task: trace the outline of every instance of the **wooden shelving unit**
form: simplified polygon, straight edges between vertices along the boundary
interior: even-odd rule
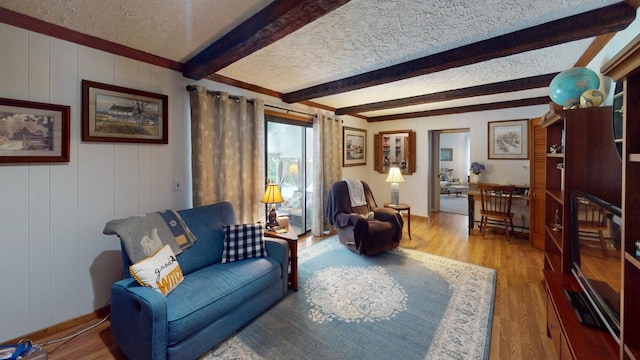
[[[621,328],[621,342],[620,359],[640,359],[640,260],[636,253],[636,242],[640,240],[640,174],[640,34],[624,49],[607,63],[602,69],[602,73],[610,77],[615,81],[622,84],[622,90],[616,85],[617,93],[613,101],[621,101],[622,129],[623,136],[621,141],[623,165],[622,190],[622,244],[623,248],[622,273]]]
[[[559,146],[555,153],[549,152],[546,159],[545,238],[545,269],[570,275],[571,264],[570,238],[570,198],[572,190],[580,190],[594,195],[614,204],[620,205],[620,195],[621,163],[613,139],[612,116],[612,107],[605,107],[563,110],[553,108],[542,118],[541,125],[546,129],[548,150],[554,145]]]
[[[541,119],[541,126],[546,129],[547,151],[545,168],[546,172],[545,211],[544,274],[547,290],[547,310],[548,334],[553,340],[560,359],[584,359],[588,358],[609,359],[618,359],[618,345],[609,334],[589,328],[579,322],[564,292],[565,289],[579,290],[579,286],[571,273],[572,256],[571,249],[571,211],[570,207],[571,191],[578,190],[590,193],[614,204],[620,205],[621,183],[621,163],[613,137],[612,107],[605,107],[564,110],[557,109],[552,105],[550,111]],[[549,151],[554,144],[556,153]]]

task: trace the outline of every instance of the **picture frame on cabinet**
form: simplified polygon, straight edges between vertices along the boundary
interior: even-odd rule
[[[0,98],[0,163],[37,163],[70,162],[70,106],[11,99]]]
[[[86,80],[82,80],[82,141],[168,144],[168,96],[161,94],[133,89]]]
[[[366,130],[348,127],[343,127],[343,167],[366,165]]]
[[[488,159],[529,159],[528,130],[529,122],[526,118],[519,120],[512,120],[488,122]]]

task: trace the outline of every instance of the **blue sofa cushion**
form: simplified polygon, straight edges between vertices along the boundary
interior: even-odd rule
[[[271,258],[255,258],[224,264],[218,263],[201,269],[185,276],[183,283],[166,297],[167,303],[167,319],[168,323],[167,336],[167,343],[171,345],[175,344],[204,328],[225,315],[236,307],[279,281],[282,276],[280,264]]]
[[[238,224],[232,205],[228,202],[223,202],[191,209],[177,211],[185,223],[197,239],[198,239],[191,248],[176,256],[184,275],[187,275],[206,266],[216,263],[220,263],[222,258],[224,238],[224,234],[223,225]]]

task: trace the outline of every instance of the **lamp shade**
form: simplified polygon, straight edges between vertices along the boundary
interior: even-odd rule
[[[405,182],[404,181],[399,167],[392,166],[389,171],[388,178],[387,176],[386,182],[395,183]]]
[[[276,184],[268,184],[264,195],[261,201],[262,203],[269,204],[281,203],[285,201],[284,200],[280,192],[279,186]]]
[[[297,176],[299,173],[299,166],[296,160],[290,164],[288,169],[289,173],[295,176]]]

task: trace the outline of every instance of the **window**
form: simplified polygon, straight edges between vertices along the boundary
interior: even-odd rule
[[[312,171],[312,139],[313,133],[312,124],[305,121],[306,119],[296,120],[280,117],[276,114],[266,113],[267,127],[266,144],[267,148],[266,171],[267,177],[270,182],[279,184],[284,202],[276,205],[277,215],[284,215],[289,217],[289,222],[297,234],[305,233],[311,229],[312,193],[311,175]]]

